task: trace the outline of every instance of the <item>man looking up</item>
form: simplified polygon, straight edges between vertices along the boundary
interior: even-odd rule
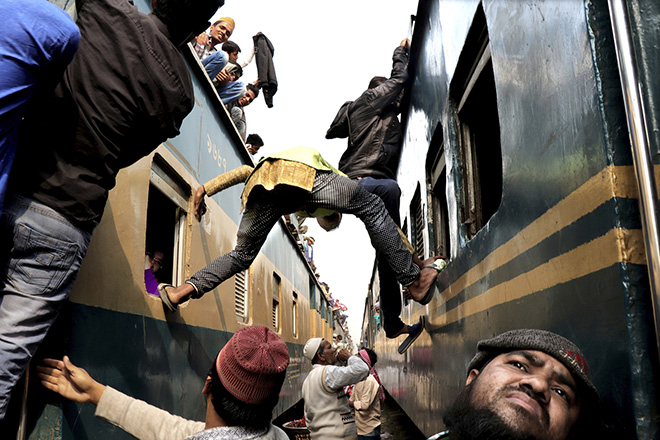
[[[303,384],[302,393],[306,423],[311,435],[312,440],[332,440],[357,439],[357,431],[354,417],[350,407],[348,397],[344,391],[345,386],[357,383],[366,378],[369,372],[369,367],[365,361],[358,356],[353,356],[345,349],[335,350],[330,342],[320,338],[310,338],[304,348],[304,356],[312,362],[313,366]],[[347,366],[334,366],[338,361],[347,362]]]
[[[340,159],[339,169],[368,191],[380,197],[396,225],[400,227],[400,199],[401,191],[396,181],[396,176],[403,144],[403,135],[398,117],[400,100],[408,78],[409,40],[405,38],[394,51],[392,69],[390,78],[375,76],[370,82],[367,90],[354,101],[345,103],[340,110],[326,134],[327,139],[348,137],[348,147]],[[419,337],[423,329],[423,322],[408,326],[400,319],[401,307],[401,300],[399,287],[382,255],[377,254],[383,325],[387,337],[392,339],[408,332],[408,337],[401,345],[399,352],[403,352]]]
[[[446,412],[443,418],[448,431],[433,438],[441,439],[463,440],[491,439],[521,439],[554,440],[596,438],[597,428],[598,393],[590,378],[585,357],[576,345],[561,336],[544,330],[523,329],[509,331],[477,344],[477,353],[468,365],[468,375],[465,388]]]
[[[209,371],[202,392],[206,400],[206,417],[205,422],[187,420],[150,405],[97,382],[83,369],[72,364],[66,355],[63,360],[44,359],[45,366],[37,366],[37,374],[44,386],[68,399],[82,403],[91,403],[97,406],[95,416],[121,428],[138,439],[149,440],[171,439],[218,440],[248,439],[253,440],[284,440],[288,438],[284,432],[271,424],[272,411],[277,404],[289,361],[288,348],[277,334],[263,326],[243,327],[237,331],[219,353]]]
[[[193,89],[188,67],[178,48],[207,26],[208,20],[224,1],[220,0],[152,0],[153,11],[149,15],[140,12],[129,0],[78,0],[76,4],[81,38],[78,51],[46,103],[39,108],[39,113],[24,118],[9,189],[0,221],[0,248],[5,262],[0,279],[0,418],[3,419],[12,389],[54,320],[72,288],[95,227],[100,221],[110,189],[114,188],[117,172],[152,152],[162,142],[177,135],[184,117],[192,110],[194,103]],[[44,143],[43,133],[48,133],[49,141]]]

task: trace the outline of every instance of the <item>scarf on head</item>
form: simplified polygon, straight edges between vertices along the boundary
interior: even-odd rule
[[[378,395],[381,402],[385,402],[385,396],[384,389],[382,385],[381,381],[374,367],[372,367],[370,358],[366,350],[362,349],[359,353],[361,357],[365,362],[368,366],[370,370],[370,373],[378,383],[379,387]]]

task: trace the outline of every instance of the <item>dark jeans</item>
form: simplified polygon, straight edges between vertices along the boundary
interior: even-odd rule
[[[391,337],[400,331],[406,325],[400,318],[402,306],[401,293],[399,285],[386,260],[383,256],[377,253],[378,263],[378,271],[380,287],[380,306],[383,322],[383,327],[387,337]],[[358,180],[359,185],[371,193],[380,197],[383,201],[388,212],[396,224],[400,227],[400,199],[401,191],[396,181],[391,179],[378,179],[366,177]]]
[[[358,435],[358,440],[376,440],[381,438],[380,426],[378,426],[371,432],[365,435]]]

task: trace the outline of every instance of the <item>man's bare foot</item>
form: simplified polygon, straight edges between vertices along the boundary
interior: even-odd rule
[[[185,302],[190,299],[194,291],[194,287],[187,283],[183,284],[183,285],[175,287],[166,287],[165,290],[172,304],[176,306]]]
[[[436,269],[428,267],[423,267],[420,273],[420,277],[414,282],[406,288],[408,296],[417,302],[426,304],[431,300],[425,301],[429,292],[439,273],[440,272]]]

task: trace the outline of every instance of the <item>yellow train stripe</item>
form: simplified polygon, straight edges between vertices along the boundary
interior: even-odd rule
[[[440,315],[431,314],[433,326],[443,326],[487,310],[493,307],[517,300],[552,287],[587,275],[621,262],[640,264],[646,264],[643,235],[641,230],[627,230],[616,228],[611,230],[606,234],[556,257],[541,265],[508,281],[492,287],[485,292],[474,298],[468,300],[451,310],[444,312],[442,304],[434,310]]]
[[[490,272],[505,264],[538,244],[543,240],[581,218],[614,197],[627,198],[637,198],[636,182],[632,166],[609,166],[597,174],[580,187],[559,202],[505,243],[493,251],[444,290],[434,302],[439,305],[454,297],[471,285],[477,282]],[[660,171],[656,167],[656,175]]]

